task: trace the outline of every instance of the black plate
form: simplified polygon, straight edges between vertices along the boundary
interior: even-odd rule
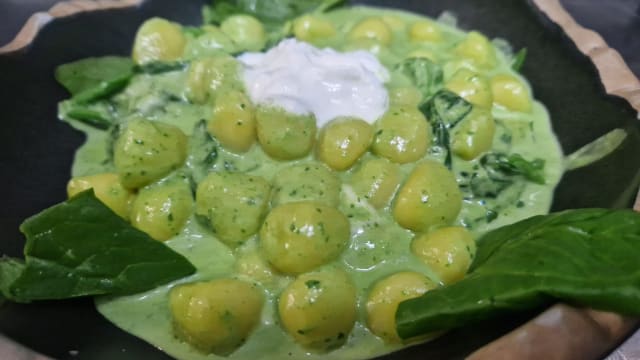
[[[56,119],[56,104],[68,95],[53,80],[53,71],[57,65],[85,57],[111,54],[128,55],[136,29],[148,17],[161,16],[186,24],[199,24],[201,1],[150,0],[138,8],[97,12],[58,20],[46,26],[28,50],[0,57],[0,127],[0,175],[0,200],[0,233],[2,237],[0,252],[12,256],[20,256],[24,241],[17,228],[24,218],[65,199],[65,190],[74,151],[83,141],[83,135]],[[503,0],[482,0],[414,1],[379,0],[375,1],[357,1],[380,6],[398,7],[433,16],[449,9],[457,14],[461,28],[477,29],[490,36],[508,39],[516,48],[527,47],[530,53],[523,71],[532,84],[536,97],[547,106],[552,116],[555,130],[561,140],[565,153],[569,153],[615,128],[626,128],[629,135],[622,147],[605,159],[589,167],[567,174],[558,188],[553,206],[554,210],[582,207],[629,207],[640,180],[640,129],[636,113],[624,100],[606,95],[592,63],[576,49],[559,28],[525,1]],[[164,359],[169,357],[144,342],[121,331],[100,316],[89,298],[71,301],[43,302],[30,305],[6,304],[0,308],[0,331],[16,341],[47,355],[61,359]],[[510,330],[535,313],[517,314],[452,332],[431,343],[409,349],[388,358],[401,359],[458,359]]]

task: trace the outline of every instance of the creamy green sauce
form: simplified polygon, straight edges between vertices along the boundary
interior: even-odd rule
[[[409,251],[414,233],[397,225],[388,209],[377,211],[357,196],[348,185],[343,185],[339,209],[350,218],[352,235],[349,247],[337,261],[347,269],[357,288],[358,300],[358,320],[345,345],[329,353],[315,354],[299,346],[279,327],[276,306],[277,296],[293,278],[277,275],[270,281],[262,284],[268,296],[262,313],[262,323],[239,349],[229,355],[228,359],[304,359],[362,359],[375,357],[396,350],[399,346],[386,344],[367,329],[365,304],[368,291],[376,280],[399,271],[416,271],[438,281],[437,276]],[[239,248],[232,250],[218,240],[192,216],[183,232],[165,243],[188,258],[199,269],[195,275],[144,293],[131,296],[97,298],[96,305],[101,314],[124,330],[147,341],[178,359],[217,359],[222,357],[200,353],[174,336],[168,302],[168,291],[177,284],[237,275],[236,257],[256,251],[258,239],[255,235]],[[498,125],[493,149],[521,154],[526,159],[541,158],[546,162],[544,171],[546,184],[542,185],[527,182],[490,200],[466,199],[456,223],[467,227],[476,234],[534,215],[548,213],[554,189],[563,171],[561,150],[551,128],[548,114],[542,104],[535,101],[531,113],[516,113],[494,106],[493,115]],[[142,107],[145,117],[177,126],[187,135],[191,134],[197,121],[211,117],[211,105],[193,105],[183,101],[186,72],[179,71],[163,74],[137,76],[126,90],[115,98],[122,108]],[[108,154],[109,134],[74,122],[74,126],[87,133],[89,139],[77,152],[72,171],[73,177],[113,171]],[[219,157],[239,170],[271,180],[283,168],[292,163],[273,160],[263,152],[259,145],[255,146],[242,157],[220,149]],[[408,23],[421,17],[410,13],[365,7],[355,7],[323,15],[345,33],[357,22],[367,16],[397,16]],[[384,65],[391,67],[403,59],[403,55],[417,46],[409,42],[405,31],[394,31],[395,39],[388,48],[380,48],[377,54]],[[464,32],[440,23],[446,40],[436,45],[423,45],[424,49],[441,56],[464,37]],[[453,169],[460,185],[477,165],[477,160],[469,162],[454,157]],[[486,74],[508,73],[516,75],[510,68],[507,57],[497,50],[498,66]],[[352,171],[337,173],[344,184],[348,184]],[[406,178],[415,164],[406,164],[401,167]],[[487,210],[497,212],[497,218],[487,221]],[[312,155],[296,162],[315,162]],[[394,78],[389,86],[402,83],[402,79]],[[440,159],[441,155],[431,154],[426,157]],[[326,44],[341,48],[342,44]]]

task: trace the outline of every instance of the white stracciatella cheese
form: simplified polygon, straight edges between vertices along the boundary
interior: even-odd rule
[[[383,115],[388,108],[389,99],[384,83],[389,80],[389,74],[386,68],[378,62],[375,56],[365,51],[358,51],[341,53],[329,48],[319,49],[307,43],[292,39],[287,39],[265,53],[245,53],[237,58],[243,66],[242,78],[251,100],[256,104],[279,106],[292,113],[299,114],[314,114],[319,128],[336,117],[347,116],[356,117],[372,123]]]

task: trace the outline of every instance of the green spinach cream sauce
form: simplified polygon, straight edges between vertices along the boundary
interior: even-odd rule
[[[329,170],[315,149],[298,154],[273,151],[278,141],[304,141],[298,138],[266,140],[258,128],[259,143],[236,141],[232,137],[256,137],[240,128],[252,124],[240,120],[232,130],[208,126],[209,120],[224,113],[214,98],[235,101],[239,113],[253,105],[259,116],[285,116],[276,109],[264,109],[246,102],[237,62],[224,52],[236,53],[241,44],[247,51],[261,48],[225,27],[204,26],[201,31],[182,29],[177,24],[163,23],[170,33],[164,47],[151,55],[134,49],[134,61],[178,59],[188,65],[165,72],[136,74],[122,92],[93,106],[112,113],[120,124],[110,131],[96,129],[74,120],[61,104],[62,117],[87,134],[87,141],[77,152],[72,171],[73,179],[105,173],[118,173],[125,187],[134,192],[132,223],[188,258],[198,270],[196,274],[145,293],[121,297],[100,297],[96,302],[99,312],[119,327],[179,359],[367,359],[405,347],[394,332],[394,303],[456,280],[466,272],[475,247],[447,248],[449,240],[428,235],[445,226],[456,228],[454,237],[477,236],[485,231],[548,211],[555,187],[562,174],[562,154],[544,106],[533,99],[527,82],[512,67],[513,58],[478,33],[465,33],[451,25],[411,13],[370,7],[354,7],[306,16],[293,26],[294,35],[318,47],[331,47],[340,51],[364,49],[373,53],[392,75],[387,85],[391,113],[370,127],[373,145],[344,170]],[[233,302],[259,305],[254,310],[222,312],[218,321],[231,340],[214,346],[206,343],[207,336],[175,321],[170,302],[170,290],[186,284],[217,279],[238,279],[251,288],[246,294],[239,290]],[[415,160],[399,162],[389,149],[404,130],[394,128],[393,121],[410,116],[427,118],[428,148]],[[335,308],[335,334],[321,315],[308,313],[297,301],[302,297],[311,304],[333,304],[321,294],[335,292],[342,303],[353,304],[353,311]],[[137,153],[139,157],[122,160],[124,150],[148,145],[141,133],[155,132],[169,139]],[[146,212],[161,194],[172,211],[162,213],[163,229],[153,228],[156,218]],[[325,233],[325,239],[300,250],[299,243],[281,244],[283,236],[315,238]],[[303,218],[314,211],[322,212],[326,223],[316,222],[312,230]],[[423,213],[416,207],[441,201],[443,213]],[[235,188],[247,189],[239,206],[229,206]],[[292,328],[317,315],[320,328]],[[287,262],[293,251],[308,251],[315,256]],[[451,176],[451,182],[431,190],[421,187]],[[370,190],[390,182],[390,196]],[[427,246],[451,255],[453,260],[440,259]],[[264,244],[269,240],[289,251],[280,253]],[[313,139],[329,135],[313,128],[307,136]],[[149,164],[147,158],[166,153],[161,163]],[[325,272],[337,271],[338,280],[325,280]],[[329,246],[346,231],[346,243]],[[139,37],[155,30],[143,24]],[[296,201],[306,201],[307,208],[295,208]],[[295,235],[278,235],[279,226]],[[302,125],[306,117],[289,115]],[[435,219],[425,226],[421,216]],[[449,204],[456,201],[462,205],[459,211]],[[325,331],[326,339],[313,338]],[[174,148],[183,142],[185,151]]]

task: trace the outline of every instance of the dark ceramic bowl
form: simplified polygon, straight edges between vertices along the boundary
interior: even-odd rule
[[[111,54],[124,55],[129,53],[136,29],[147,17],[160,16],[186,24],[200,23],[201,1],[149,0],[140,7],[89,13],[57,20],[44,27],[31,46],[16,53],[0,55],[0,81],[2,92],[0,99],[0,175],[0,198],[2,202],[0,209],[0,253],[20,257],[24,241],[17,227],[25,218],[65,199],[65,189],[74,152],[83,141],[83,135],[56,119],[56,105],[68,95],[53,79],[53,71],[57,65],[86,57]],[[374,5],[395,7],[434,16],[448,9],[458,15],[460,26],[465,29],[477,29],[490,36],[508,39],[515,48],[527,47],[530,53],[522,71],[532,84],[536,97],[547,106],[552,116],[554,128],[566,153],[570,153],[615,128],[625,128],[629,135],[623,145],[608,157],[588,167],[566,174],[557,189],[553,209],[588,207],[630,207],[640,180],[640,140],[640,127],[636,112],[622,99],[606,95],[594,65],[586,56],[582,55],[561,30],[527,1],[501,0],[474,0],[422,1],[375,0],[362,2]],[[0,307],[0,332],[34,350],[59,359],[168,359],[167,355],[144,342],[116,328],[95,311],[91,298],[66,301],[40,302],[29,305],[7,304]],[[509,331],[536,313],[519,313],[451,332],[435,341],[391,355],[387,359],[458,359]]]

